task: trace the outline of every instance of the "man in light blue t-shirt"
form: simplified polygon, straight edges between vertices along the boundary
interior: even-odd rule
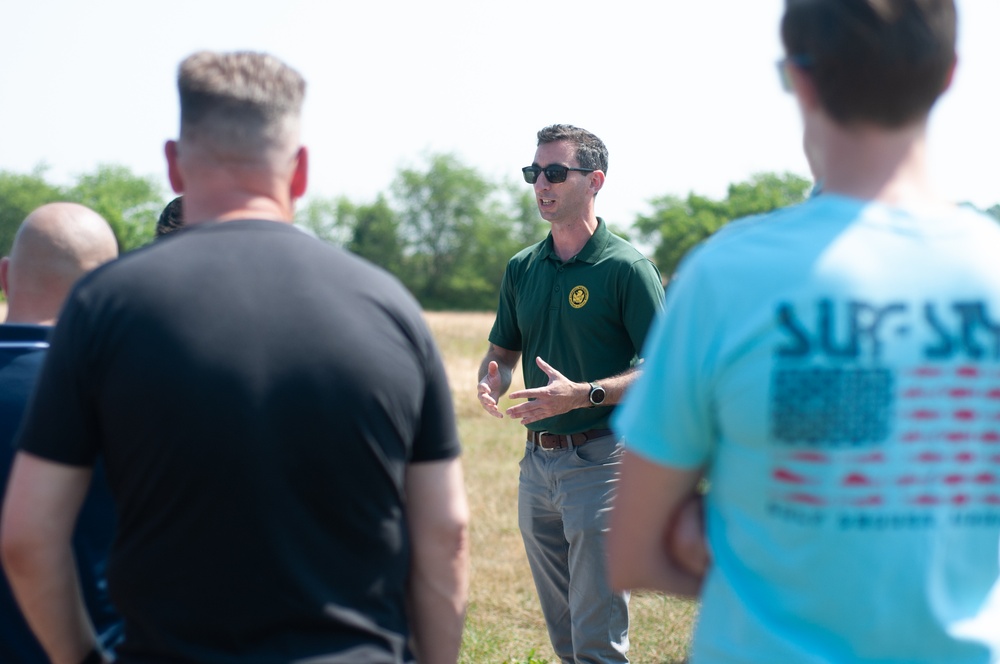
[[[928,183],[925,148],[928,112],[952,79],[955,61],[955,9],[952,1],[801,0],[787,3],[781,31],[787,55],[780,68],[802,111],[806,150],[824,191],[802,205],[735,222],[688,255],[668,290],[666,310],[649,335],[642,373],[611,422],[628,442],[608,540],[611,582],[617,588],[650,588],[702,598],[691,662],[999,662],[1000,658],[1000,257],[1000,226],[990,219],[939,198]],[[710,487],[702,501],[695,490],[702,476]],[[697,528],[703,501],[705,542]]]

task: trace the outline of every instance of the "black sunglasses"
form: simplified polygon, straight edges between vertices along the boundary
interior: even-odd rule
[[[543,168],[536,165],[529,166],[522,168],[524,180],[529,184],[533,184],[537,181],[539,174],[544,173],[548,182],[553,184],[565,182],[570,171],[589,173],[597,169],[589,169],[569,167],[558,164],[553,164]]]

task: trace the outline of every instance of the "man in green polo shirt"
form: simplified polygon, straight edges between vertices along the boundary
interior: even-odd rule
[[[489,336],[490,345],[479,370],[478,398],[486,411],[502,419],[499,400],[509,387],[513,371],[522,354],[525,389],[511,393],[510,399],[527,399],[505,411],[527,427],[527,443],[521,469],[518,510],[521,533],[554,650],[562,662],[628,662],[628,594],[613,592],[605,576],[604,552],[606,522],[623,448],[608,426],[613,407],[638,374],[639,354],[649,327],[663,303],[663,286],[656,267],[627,242],[611,233],[595,212],[595,198],[605,181],[609,153],[600,138],[572,125],[552,125],[539,131],[535,160],[522,170],[526,181],[533,184],[540,215],[552,225],[546,239],[519,252],[509,262],[503,279],[496,320]]]

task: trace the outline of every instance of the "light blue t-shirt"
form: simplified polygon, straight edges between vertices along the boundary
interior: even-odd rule
[[[947,664],[1000,662],[1000,224],[969,209],[950,208],[930,217],[825,193],[798,206],[732,223],[689,255],[668,290],[665,312],[648,336],[643,373],[612,420],[631,451],[662,465],[705,469],[712,485],[706,504],[707,535],[713,556],[694,639],[692,663],[929,662]]]

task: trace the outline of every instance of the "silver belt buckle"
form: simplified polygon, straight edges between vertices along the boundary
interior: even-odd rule
[[[562,448],[556,447],[546,447],[542,442],[542,435],[551,435],[548,430],[537,432],[538,440],[537,444],[539,448],[547,451],[551,451],[556,450]]]

